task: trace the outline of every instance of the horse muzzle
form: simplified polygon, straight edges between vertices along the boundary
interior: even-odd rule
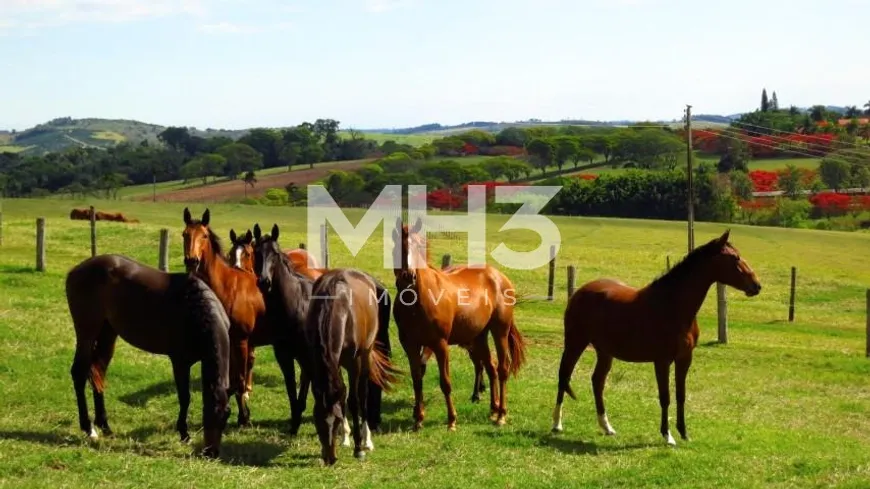
[[[188,273],[193,273],[198,272],[201,262],[198,258],[185,258],[184,261],[185,266]]]
[[[757,283],[752,283],[745,291],[745,293],[747,297],[753,297],[758,296],[762,288],[761,284]]]

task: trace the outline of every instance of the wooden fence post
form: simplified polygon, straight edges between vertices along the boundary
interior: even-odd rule
[[[36,222],[37,228],[36,258],[36,270],[41,272],[45,271],[45,217],[39,217]]]
[[[792,266],[791,269],[791,276],[790,293],[789,306],[788,321],[793,323],[794,319],[795,290],[796,288],[796,267]]]
[[[575,288],[575,277],[576,271],[575,266],[569,265],[567,268],[567,295],[569,299],[570,299],[574,292]]]
[[[328,238],[328,234],[327,225],[323,224],[321,227],[321,240],[323,257],[322,258],[323,268],[328,269],[329,267],[329,261]]]
[[[727,313],[726,288],[724,284],[717,282],[717,304],[718,326],[718,341],[722,344],[727,344]]]
[[[666,265],[667,271],[670,271],[671,269],[670,257],[668,254],[666,257]]]
[[[450,266],[452,262],[452,258],[450,254],[444,254],[442,258],[442,263],[441,268],[444,269]]]
[[[866,351],[865,355],[870,358],[870,289],[867,289],[866,294],[866,330],[867,340]]]
[[[548,290],[547,301],[554,301],[554,293],[555,271],[555,262],[556,246],[551,244],[550,251],[549,273],[548,282]]]
[[[3,213],[1,209],[0,211],[0,246],[4,245],[3,244]]]
[[[164,272],[168,272],[168,262],[169,248],[168,244],[169,238],[169,233],[168,229],[164,228],[160,230],[159,249],[158,268]]]
[[[92,257],[96,256],[96,224],[95,211],[94,206],[90,206],[90,229],[91,249],[91,253]]]

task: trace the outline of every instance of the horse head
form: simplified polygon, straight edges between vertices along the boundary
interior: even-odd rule
[[[254,252],[253,269],[258,278],[258,284],[260,288],[264,293],[268,293],[271,289],[275,267],[280,264],[280,256],[282,253],[277,241],[279,236],[279,227],[274,223],[270,234],[262,234],[258,222],[254,227],[254,231],[253,236],[255,241],[254,248]]]
[[[192,219],[189,209],[185,207],[184,212],[184,218],[185,228],[183,232],[184,262],[188,273],[198,272],[201,263],[205,260],[207,253],[218,251],[213,249],[213,243],[216,243],[216,236],[213,236],[209,227],[210,217],[210,213],[209,208],[205,210],[200,220]]]
[[[711,241],[708,245],[714,249],[710,259],[712,280],[735,288],[742,291],[749,297],[757,296],[762,288],[761,284],[751,266],[741,257],[739,251],[728,241],[731,230],[727,230],[722,236]]]
[[[230,237],[231,245],[227,258],[234,267],[250,272],[254,272],[254,246],[253,241],[254,239],[250,228],[244,236],[237,236],[234,229],[230,229]]]
[[[413,287],[416,283],[418,268],[426,268],[428,262],[425,238],[420,235],[423,225],[422,219],[418,217],[417,221],[411,229],[405,224],[400,216],[396,222],[396,227],[393,232],[394,250],[393,257],[394,271],[397,281],[401,281],[407,287]]]

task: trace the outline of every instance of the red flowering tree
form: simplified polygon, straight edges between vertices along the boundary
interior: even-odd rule
[[[575,176],[577,177],[576,178],[583,180],[587,180],[589,181],[597,179],[597,175],[589,174],[579,174]]]
[[[831,192],[820,192],[810,197],[810,202],[813,206],[813,215],[819,217],[828,217],[845,215],[850,209],[852,199],[848,195]]]
[[[762,170],[754,170],[749,172],[749,176],[753,183],[754,191],[759,192],[768,192],[778,190],[778,174],[777,172]]]

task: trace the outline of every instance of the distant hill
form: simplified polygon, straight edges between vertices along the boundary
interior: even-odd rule
[[[125,141],[136,143],[146,140],[157,141],[157,135],[167,127],[133,120],[88,118],[84,119],[74,119],[66,117],[55,119],[20,132],[3,131],[0,135],[0,150],[39,154],[62,150],[73,146],[106,148]],[[230,130],[189,128],[192,135],[203,137],[225,136],[236,139],[245,134],[247,130]]]

